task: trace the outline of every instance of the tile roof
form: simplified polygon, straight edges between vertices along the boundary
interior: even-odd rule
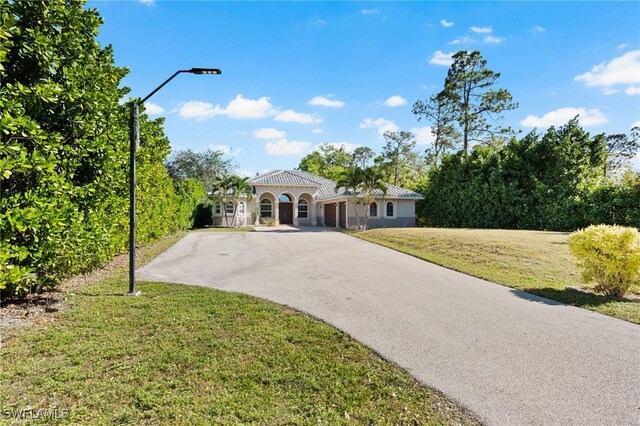
[[[318,188],[318,196],[322,197],[330,194],[335,196],[335,188],[336,182],[331,180],[305,171],[297,170],[274,170],[256,176],[251,179],[252,185],[281,185],[304,186],[310,186]]]
[[[305,171],[297,170],[274,170],[256,176],[251,179],[252,185],[281,185],[304,186],[310,186],[318,188],[317,195],[319,199],[326,199],[335,197],[352,195],[342,188],[339,193],[335,191],[336,182],[331,180]],[[385,196],[391,198],[423,199],[423,195],[394,185],[387,184],[387,192]],[[378,197],[382,197],[382,191],[376,190],[372,195]]]

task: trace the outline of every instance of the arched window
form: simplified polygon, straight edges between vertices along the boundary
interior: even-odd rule
[[[369,212],[369,216],[372,217],[377,217],[378,213],[377,212],[377,207],[378,207],[376,202],[372,202],[369,207],[370,211]]]
[[[267,199],[263,199],[260,203],[260,216],[263,218],[271,218],[272,216],[272,204],[271,200]]]
[[[238,214],[244,214],[245,212],[245,206],[243,202],[240,202],[238,205]]]
[[[393,202],[387,202],[386,207],[386,216],[389,217],[393,217],[394,215],[394,206]]]
[[[228,214],[233,214],[234,212],[234,207],[232,202],[227,202],[225,206],[226,212]]]
[[[298,218],[308,218],[308,203],[305,199],[300,199],[298,202]]]
[[[291,202],[293,201],[292,197],[287,194],[281,194],[279,198],[279,202]]]
[[[217,214],[221,214],[221,203],[218,201],[216,201],[214,205],[214,213]]]

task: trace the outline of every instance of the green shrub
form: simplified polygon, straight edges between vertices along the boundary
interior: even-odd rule
[[[582,269],[582,277],[585,283],[596,281],[595,290],[609,296],[624,297],[632,285],[640,284],[640,232],[635,228],[625,227],[614,225],[596,225],[573,233],[569,238],[569,250],[578,260],[578,264]]]

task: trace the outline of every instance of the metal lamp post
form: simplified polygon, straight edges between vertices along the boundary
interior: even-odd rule
[[[221,74],[221,69],[205,68],[192,68],[188,70],[178,70],[171,76],[145,97],[139,101],[132,102],[130,106],[130,161],[129,178],[130,186],[129,231],[129,290],[128,295],[140,295],[136,290],[135,273],[135,251],[136,247],[135,242],[136,220],[136,170],[135,155],[137,147],[139,144],[139,105],[146,101],[180,73],[188,73],[202,75],[217,75]]]

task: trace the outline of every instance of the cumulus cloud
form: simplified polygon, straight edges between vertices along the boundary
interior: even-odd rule
[[[484,40],[485,42],[491,44],[497,44],[502,42],[503,40],[504,42],[504,37],[500,37],[491,35],[489,35],[484,38]]]
[[[627,43],[621,43],[623,44],[619,44],[616,48],[616,50],[620,51],[625,49],[629,47],[630,45]]]
[[[311,144],[310,142],[302,141],[289,141],[285,139],[281,139],[276,142],[268,142],[265,146],[265,151],[270,155],[297,155],[302,154],[308,149]]]
[[[452,56],[454,55],[454,52],[445,53],[437,49],[432,56],[429,61],[430,64],[441,66],[450,66],[453,62]]]
[[[525,127],[545,127],[563,125],[576,116],[579,115],[580,124],[585,127],[596,126],[608,123],[608,120],[604,114],[598,109],[586,109],[582,107],[578,108],[571,107],[567,107],[552,111],[540,117],[533,115],[528,116],[519,123]]]
[[[286,137],[286,132],[284,131],[278,130],[274,128],[261,128],[253,131],[254,138],[262,139],[282,139]]]
[[[624,90],[625,94],[630,95],[628,96],[636,95],[640,94],[640,86],[631,86]]]
[[[149,6],[154,4],[155,0],[139,0],[140,3],[145,5]]]
[[[276,115],[275,120],[281,122],[293,122],[303,124],[313,124],[322,123],[322,119],[311,114],[301,113],[295,111],[289,108],[288,110],[281,112]]]
[[[574,77],[574,81],[580,81],[590,87],[598,87],[605,91],[611,90],[616,85],[627,86],[625,92],[628,95],[638,94],[638,85],[640,82],[640,50],[635,50],[626,53],[608,62],[604,62],[593,67],[590,71]]]
[[[320,134],[324,133],[323,129],[319,128],[314,128],[311,132],[314,134]]]
[[[427,126],[423,127],[415,127],[410,130],[415,136],[416,141],[418,145],[426,145],[431,144],[435,141],[435,137],[433,136],[431,127]]]
[[[443,27],[450,27],[454,25],[454,23],[446,20],[447,19],[442,19],[441,18],[440,23]]]
[[[462,44],[473,44],[477,41],[473,38],[468,36],[464,36],[455,39],[448,43],[451,44],[455,45]]]
[[[150,116],[153,116],[163,114],[165,111],[165,109],[154,103],[148,102],[144,104],[146,113]]]
[[[190,119],[203,120],[209,118],[211,118],[216,115],[214,106],[210,103],[199,101],[189,101],[181,104],[177,109],[177,110],[181,118]]]
[[[384,105],[388,107],[400,107],[398,106],[406,105],[407,101],[402,96],[398,95],[394,95],[385,100]]]
[[[361,14],[366,15],[372,15],[379,14],[381,13],[380,9],[376,8],[371,8],[373,9],[362,9],[360,12]]]
[[[484,27],[473,26],[468,29],[472,31],[472,32],[480,34],[488,34],[492,32],[492,26]]]
[[[360,128],[376,128],[379,135],[381,136],[388,131],[395,132],[399,130],[398,126],[392,121],[387,120],[383,118],[379,118],[375,120],[371,118],[365,118],[359,125]]]
[[[210,103],[199,101],[189,101],[181,104],[177,109],[180,116],[184,118],[202,120],[219,115],[227,116],[231,118],[245,119],[262,118],[275,113],[276,112],[270,102],[269,97],[262,97],[258,99],[252,99],[244,98],[240,93],[234,99],[229,102],[227,106],[223,108],[218,105],[214,106]]]
[[[234,118],[248,119],[249,118],[262,118],[272,114],[275,112],[269,97],[262,97],[258,99],[252,99],[244,98],[240,93],[224,108],[216,107],[216,114],[221,115],[225,115]]]
[[[340,108],[344,106],[345,104],[344,102],[337,100],[333,100],[326,97],[321,96],[317,96],[313,98],[308,102],[309,105],[320,106],[335,108]]]
[[[545,32],[545,28],[539,25],[537,25],[533,27],[533,31],[536,32],[540,33]]]

